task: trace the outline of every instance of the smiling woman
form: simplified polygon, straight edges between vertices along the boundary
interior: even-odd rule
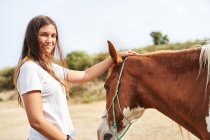
[[[46,56],[47,55],[52,55],[52,53],[55,47],[56,41],[56,29],[51,23],[50,25],[46,25],[41,28],[40,29],[38,33],[38,40],[40,48]]]
[[[57,48],[60,60],[61,65],[64,66],[64,59],[63,59],[58,37],[56,24],[53,20],[46,16],[37,16],[30,21],[26,30],[22,51],[19,64],[17,67],[15,74],[14,82],[16,86],[19,93],[19,101],[21,105],[23,100],[27,116],[31,127],[29,139],[31,140],[38,139],[42,140],[51,139],[72,139],[69,137],[73,135],[73,126],[68,110],[66,99],[66,94],[69,90],[68,89],[68,83],[66,75],[68,70],[58,65],[53,63],[53,58],[55,51],[55,47]],[[20,94],[22,97],[21,99]]]

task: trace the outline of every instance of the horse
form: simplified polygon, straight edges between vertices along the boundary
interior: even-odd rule
[[[109,70],[107,79],[104,86],[106,93],[106,110],[102,118],[102,122],[97,131],[99,140],[106,140],[121,139],[132,123],[137,119],[142,116],[146,109],[152,108],[157,110],[171,119],[202,140],[210,140],[210,100],[209,102],[210,94],[210,87],[208,83],[209,79],[210,71],[208,60],[210,59],[209,48],[210,50],[210,45],[205,45],[201,47],[197,47],[188,49],[176,50],[175,51],[169,50],[140,54],[136,56],[130,56],[126,58],[122,58],[116,50],[111,42],[108,40],[109,52],[114,62],[113,66]]]

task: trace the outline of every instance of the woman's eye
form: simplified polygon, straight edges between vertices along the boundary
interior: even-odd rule
[[[46,37],[48,35],[46,34],[41,34],[42,37]]]
[[[50,37],[55,38],[56,38],[56,35],[53,35]]]

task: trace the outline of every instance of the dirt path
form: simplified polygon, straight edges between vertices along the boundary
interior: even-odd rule
[[[169,119],[161,114],[155,110],[150,109],[146,111],[141,119],[140,119],[134,124],[133,124],[124,138],[124,140],[188,140],[188,134],[183,128],[184,138],[180,133],[178,125],[177,125]],[[96,130],[100,121],[100,117],[105,107],[105,102],[96,102],[88,104],[82,104],[78,105],[74,104],[70,104],[70,110],[73,121],[75,128],[76,133],[75,140],[97,140]],[[29,128],[26,116],[24,110],[18,106],[16,101],[10,101],[6,102],[0,102],[0,140],[26,140],[27,138]],[[189,134],[191,140],[199,140],[193,136]]]

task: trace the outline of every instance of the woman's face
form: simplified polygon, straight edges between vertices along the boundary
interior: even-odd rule
[[[46,55],[50,55],[54,49],[56,42],[56,38],[57,34],[56,29],[54,25],[50,24],[51,25],[46,25],[40,28],[39,32],[38,33],[38,40],[39,46],[43,51],[45,54]]]

